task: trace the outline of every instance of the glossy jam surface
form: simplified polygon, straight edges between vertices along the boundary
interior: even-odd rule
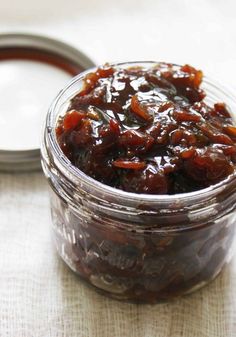
[[[236,128],[233,124],[232,119],[224,103],[215,103],[213,107],[208,106],[204,101],[205,93],[200,87],[202,79],[202,72],[188,65],[182,67],[169,64],[162,63],[150,68],[134,67],[126,69],[113,68],[109,66],[98,68],[96,72],[88,74],[84,80],[84,88],[71,101],[69,109],[64,117],[59,120],[57,128],[58,141],[63,151],[74,165],[93,178],[108,185],[130,192],[157,194],[172,194],[195,191],[219,182],[229,175],[234,171],[236,159]]]

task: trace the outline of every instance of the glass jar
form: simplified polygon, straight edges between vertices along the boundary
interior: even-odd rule
[[[203,286],[216,277],[232,256],[235,230],[235,220],[236,174],[215,185],[195,192],[175,195],[150,195],[130,193],[110,187],[94,180],[72,165],[62,152],[56,140],[55,129],[58,117],[66,112],[71,98],[81,90],[84,76],[93,69],[79,75],[62,91],[52,104],[47,117],[42,148],[42,166],[51,188],[51,206],[53,226],[53,234],[58,252],[71,269],[102,292],[118,299],[149,302],[156,302],[189,293]],[[208,103],[224,101],[231,109],[236,111],[236,100],[228,91],[218,87],[215,83],[204,78],[202,87],[207,91]],[[119,68],[137,65],[149,67],[155,64],[151,62],[118,64]]]

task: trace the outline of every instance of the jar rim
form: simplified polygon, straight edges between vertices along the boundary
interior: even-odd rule
[[[218,183],[196,191],[171,195],[167,194],[150,194],[127,192],[105,184],[89,176],[71,163],[69,159],[65,156],[58,143],[56,138],[55,125],[55,118],[54,114],[61,102],[65,103],[68,99],[63,101],[63,98],[67,91],[74,85],[81,82],[86,74],[92,72],[98,68],[98,66],[96,66],[80,73],[71,80],[64,89],[61,90],[50,106],[46,119],[44,131],[50,146],[54,159],[56,159],[57,164],[61,169],[65,169],[64,173],[68,179],[75,183],[79,181],[93,188],[95,187],[98,192],[105,193],[117,198],[129,201],[129,200],[146,203],[146,202],[153,203],[160,202],[163,204],[173,203],[176,201],[181,202],[199,200],[210,195],[216,195],[236,180],[236,171]],[[204,75],[203,79],[203,83],[206,83],[219,90],[227,97],[236,103],[236,97],[231,90],[226,86],[221,84],[216,80]],[[149,65],[168,64],[167,62],[153,61],[127,61],[129,62],[113,63],[108,63],[113,67],[139,65]],[[42,145],[41,149],[42,155],[44,150]],[[179,66],[177,63],[172,65]]]

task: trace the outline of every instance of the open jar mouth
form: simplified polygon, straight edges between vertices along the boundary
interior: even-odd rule
[[[77,76],[73,78],[71,82],[61,91],[52,104],[47,115],[45,131],[45,137],[50,148],[54,163],[61,173],[62,172],[73,185],[83,186],[87,192],[95,188],[95,193],[101,196],[108,195],[113,200],[122,205],[141,203],[152,205],[159,203],[166,208],[171,204],[176,204],[187,205],[200,202],[203,204],[206,201],[213,198],[224,191],[229,186],[236,186],[236,171],[217,184],[192,192],[171,195],[165,194],[141,194],[124,191],[104,184],[87,175],[82,171],[73,165],[67,157],[63,153],[57,141],[55,130],[58,117],[65,113],[70,101],[81,89],[85,75],[93,71],[98,67],[95,67],[81,73]],[[223,86],[216,81],[204,76],[201,87],[206,91],[207,97],[203,100],[210,104],[212,102],[223,101],[228,107],[234,119],[232,110],[236,109],[236,97],[231,93],[229,89]],[[134,66],[151,67],[165,62],[145,61],[137,61],[133,62],[127,62],[111,64],[112,67],[121,67],[125,68]],[[42,148],[42,153],[45,151]]]

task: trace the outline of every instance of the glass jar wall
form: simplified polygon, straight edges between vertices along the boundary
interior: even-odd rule
[[[82,88],[82,80],[87,72],[79,75],[61,92],[52,105],[47,118],[42,149],[42,165],[51,188],[51,203],[53,227],[53,234],[58,252],[63,259],[77,274],[103,292],[118,299],[149,302],[156,302],[188,293],[203,286],[215,277],[232,256],[235,227],[235,214],[236,178],[233,174],[220,183],[196,192],[174,195],[150,195],[129,193],[108,186],[94,180],[72,165],[62,152],[56,140],[55,129],[58,117],[66,111],[70,100]],[[205,78],[203,84],[210,100],[224,101],[232,110],[236,110],[234,97]],[[149,66],[153,63],[139,63],[139,65]],[[118,66],[127,67],[135,64],[133,63]]]

